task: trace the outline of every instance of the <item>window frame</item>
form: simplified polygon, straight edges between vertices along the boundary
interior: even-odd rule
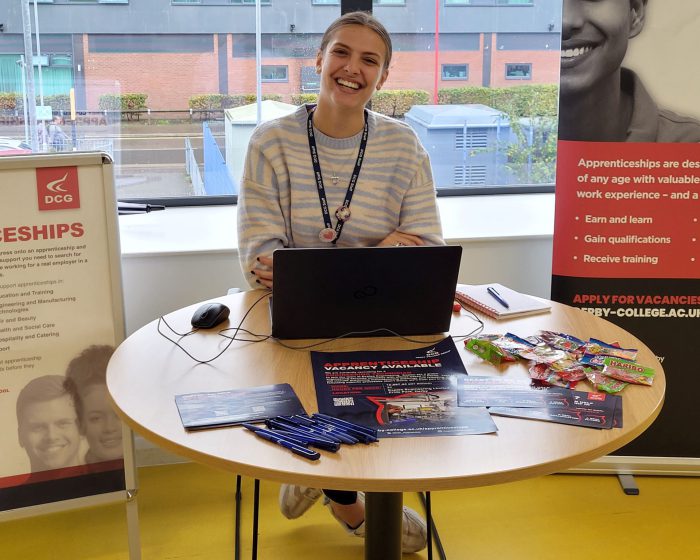
[[[289,65],[283,64],[261,64],[261,83],[289,83]],[[279,69],[283,68],[285,76],[284,78],[266,78],[262,76],[266,68],[268,69],[272,68]]]
[[[441,79],[444,81],[469,81],[469,63],[441,63]],[[458,76],[450,77],[445,75],[445,67],[465,67],[465,77]]]
[[[532,80],[533,74],[533,63],[513,63],[506,62],[504,65],[504,76],[506,80],[527,81]],[[509,67],[514,67],[517,66],[527,67],[528,71],[527,75],[519,76],[509,76],[508,71]]]

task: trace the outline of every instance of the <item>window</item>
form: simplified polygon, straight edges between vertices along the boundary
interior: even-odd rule
[[[303,93],[318,93],[320,86],[320,75],[317,74],[315,64],[310,66],[305,66],[301,68],[301,89]]]
[[[532,64],[528,63],[523,64],[507,63],[505,69],[506,79],[513,80],[532,80]]]
[[[288,82],[288,66],[284,65],[263,65],[261,72],[261,78],[263,82]]]
[[[464,81],[468,80],[468,64],[442,64],[442,80],[460,80]]]
[[[107,151],[113,156],[117,197],[164,200],[169,204],[207,203],[213,195],[218,202],[235,200],[247,143],[257,117],[256,96],[276,103],[265,105],[282,111],[313,99],[320,89],[320,77],[315,71],[316,54],[325,26],[345,8],[373,7],[391,34],[394,54],[387,82],[371,109],[401,120],[414,129],[429,153],[437,189],[441,195],[552,189],[556,151],[557,81],[560,60],[558,32],[548,32],[549,23],[561,21],[562,0],[515,1],[497,0],[442,0],[436,5],[441,14],[438,42],[435,36],[435,2],[394,0],[264,0],[260,52],[256,52],[256,19],[255,0],[165,0],[138,3],[139,18],[112,19],[122,10],[105,0],[55,0],[48,9],[43,2],[38,6],[41,41],[40,65],[33,65],[35,92],[54,113],[65,117],[67,130],[76,130],[66,149]],[[0,136],[20,141],[31,140],[31,125],[25,134],[23,109],[27,105],[21,64],[24,54],[21,12],[15,9],[3,21],[5,29],[0,38]],[[70,91],[75,95],[76,123],[70,123]],[[531,95],[537,96],[536,114],[529,114]],[[256,64],[260,64],[261,83],[257,83]],[[149,142],[141,139],[147,124]]]

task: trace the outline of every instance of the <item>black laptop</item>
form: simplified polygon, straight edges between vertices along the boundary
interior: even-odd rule
[[[341,336],[378,336],[431,334],[449,331],[461,255],[461,246],[431,246],[403,247],[342,248],[301,248],[281,249],[274,252],[274,277],[271,309],[273,337],[283,339],[314,338],[331,338]]]

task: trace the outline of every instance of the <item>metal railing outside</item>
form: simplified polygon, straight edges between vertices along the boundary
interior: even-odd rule
[[[185,138],[185,160],[186,172],[190,179],[191,180],[194,193],[197,196],[205,195],[206,193],[200,170],[195,157],[193,148],[189,138]]]

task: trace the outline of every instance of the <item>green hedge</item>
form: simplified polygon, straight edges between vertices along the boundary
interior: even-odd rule
[[[125,93],[123,94],[104,94],[100,96],[98,104],[99,109],[104,110],[121,111],[125,112],[143,110],[147,109],[146,103],[148,95],[144,93]]]
[[[0,110],[18,110],[22,111],[24,109],[23,98],[22,94],[11,92],[0,93]],[[57,94],[55,95],[44,96],[44,105],[51,106],[52,111],[70,111],[70,97],[66,94]],[[37,97],[35,105],[40,106],[40,98]]]
[[[17,93],[11,92],[7,93],[3,91],[0,95],[0,110],[12,110],[17,108],[17,104],[19,99],[21,99],[21,95]]]
[[[438,93],[438,104],[482,104],[515,116],[557,116],[558,104],[558,85],[528,85],[508,88],[468,87],[440,89]]]
[[[373,95],[372,100],[372,109],[377,112],[392,117],[401,117],[414,105],[424,105],[430,103],[430,95],[427,91],[421,90],[380,90]]]
[[[306,104],[317,103],[318,98],[318,94],[314,93],[303,93],[299,94],[291,94],[291,104],[299,106]]]
[[[256,102],[257,96],[254,94],[201,94],[190,97],[188,101],[188,107],[193,110],[200,110],[204,111],[217,110],[238,107]],[[262,100],[268,100],[281,101],[283,97],[279,94],[263,94]]]

